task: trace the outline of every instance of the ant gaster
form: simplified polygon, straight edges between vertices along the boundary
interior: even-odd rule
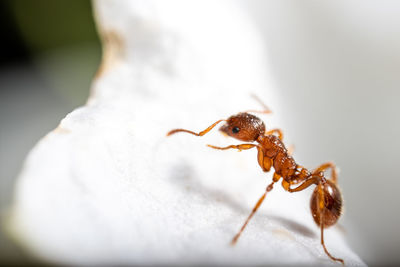
[[[220,131],[233,138],[246,142],[256,142],[256,144],[248,143],[223,147],[208,145],[210,148],[221,150],[232,149],[245,150],[253,148],[257,148],[258,154],[257,158],[260,166],[264,172],[269,172],[272,166],[275,170],[272,183],[267,186],[266,190],[256,204],[245,222],[239,231],[232,240],[232,244],[235,244],[243,231],[264,200],[268,192],[272,190],[275,183],[282,179],[282,185],[285,190],[289,192],[298,192],[307,188],[312,185],[317,185],[311,197],[310,206],[312,215],[315,222],[320,228],[322,246],[325,252],[332,260],[344,263],[342,259],[334,257],[329,253],[325,245],[324,238],[324,229],[335,224],[341,215],[342,203],[342,199],[341,194],[337,186],[337,172],[334,163],[330,162],[324,163],[314,170],[310,171],[296,163],[291,154],[282,142],[283,136],[281,129],[274,129],[267,131],[265,125],[262,120],[247,112],[271,113],[265,105],[265,111],[249,111],[237,114],[225,119],[218,120],[206,129],[198,133],[184,129],[175,129],[168,132],[167,136],[180,132],[184,132],[198,136],[203,136],[215,127],[220,122],[226,122],[220,129]],[[324,171],[331,168],[331,176],[328,180],[324,175]],[[297,185],[297,187],[292,188],[293,185]]]

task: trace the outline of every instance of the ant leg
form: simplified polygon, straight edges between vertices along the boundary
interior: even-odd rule
[[[324,215],[326,208],[325,209],[324,192],[324,184],[327,182],[321,177],[317,176],[313,176],[305,181],[297,187],[293,189],[289,187],[286,189],[290,192],[296,192],[301,191],[309,187],[310,185],[317,184],[318,192],[318,212],[320,215],[320,221],[321,241],[321,245],[322,245],[325,252],[332,260],[342,262],[340,263],[344,264],[344,261],[342,259],[333,257],[328,251],[325,245],[324,238]]]
[[[252,112],[254,113],[269,114],[273,112],[263,103],[259,97],[254,94],[251,94],[251,98],[252,97],[265,109],[263,110],[248,110],[244,112]]]
[[[270,110],[247,110],[243,112],[248,113],[250,112],[251,113],[269,114],[273,112]]]
[[[184,132],[189,133],[193,135],[199,136],[203,136],[204,135],[214,128],[217,124],[223,121],[227,121],[224,119],[222,119],[217,121],[210,126],[204,130],[198,133],[196,133],[192,131],[184,129],[174,129],[168,132],[167,135],[168,136],[169,136],[178,132]]]
[[[221,150],[234,149],[238,149],[240,151],[250,149],[257,146],[258,145],[252,144],[242,144],[238,145],[230,145],[226,147],[219,147],[211,145],[206,145],[209,147],[215,149]]]
[[[281,129],[273,129],[268,131],[267,132],[266,130],[265,135],[270,135],[275,133],[278,134],[278,138],[281,140],[283,140],[283,133]]]
[[[273,189],[273,186],[275,182],[272,182],[271,184],[267,186],[266,190],[262,196],[260,198],[256,204],[252,211],[239,231],[234,237],[231,242],[232,245],[235,245],[239,238],[241,234],[244,230],[250,220],[256,212],[264,200],[266,196],[267,193]]]
[[[320,215],[320,221],[321,241],[321,245],[322,245],[325,252],[332,260],[341,262],[344,266],[344,260],[342,259],[333,257],[328,251],[325,245],[324,238],[324,217],[325,211],[324,190],[324,185],[321,183],[319,183],[318,186],[318,201],[319,203],[318,207]]]
[[[267,157],[264,155],[264,151],[262,147],[261,146],[257,146],[258,154],[257,156],[258,162],[260,166],[264,172],[268,172],[271,168],[273,164],[273,160],[271,158]]]
[[[264,109],[265,110],[249,110],[246,112],[252,112],[266,114],[272,113],[272,112],[267,105],[265,105],[262,101],[257,95],[253,94],[251,94],[251,97],[255,99]]]
[[[252,144],[248,144],[232,145],[225,147],[219,147],[211,145],[206,145],[211,148],[221,150],[234,149],[238,149],[239,152],[243,150],[252,149],[250,148],[257,147],[258,152],[257,159],[258,157],[258,162],[260,166],[264,172],[268,172],[270,170],[273,163],[272,159],[264,156],[264,153],[262,147],[258,145]]]
[[[273,176],[273,180],[274,182],[278,182],[281,178],[282,177],[275,172]]]
[[[285,186],[284,185],[284,189],[290,192],[298,192],[303,190],[314,184],[316,185],[320,183],[322,179],[323,178],[316,176],[310,177],[312,178],[307,179],[297,187],[295,188],[290,188],[290,184],[286,183],[289,185]]]
[[[326,170],[327,169],[331,168],[331,179],[336,185],[337,179],[337,172],[336,165],[332,162],[328,162],[321,165],[313,171],[313,175],[314,174],[318,175],[317,174]]]

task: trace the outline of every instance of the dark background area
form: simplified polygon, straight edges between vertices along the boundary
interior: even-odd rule
[[[0,265],[14,263],[20,264],[28,262],[33,263],[31,259],[4,234],[8,210],[12,201],[13,186],[27,153],[41,137],[57,126],[60,120],[75,108],[85,103],[92,78],[100,61],[101,51],[99,40],[95,28],[90,1],[74,0],[63,0],[59,1],[43,0],[34,1],[20,0],[0,1],[0,31],[2,35],[0,46],[0,215],[1,222],[0,239]]]
[[[12,16],[10,10],[10,3],[6,1],[2,1],[0,4],[0,29],[3,34],[3,40],[0,44],[0,68],[7,68],[10,64],[25,63],[29,62],[30,64],[31,59],[27,48],[18,30],[15,20]],[[5,89],[2,86],[1,89]]]

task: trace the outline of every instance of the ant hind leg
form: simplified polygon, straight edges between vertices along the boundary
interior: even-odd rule
[[[302,182],[300,185],[295,188],[290,188],[290,184],[286,185],[287,186],[283,185],[285,190],[286,190],[292,193],[294,192],[298,192],[303,190],[314,184],[319,184],[320,180],[321,182],[321,177],[315,176],[313,177],[311,177]]]
[[[344,263],[343,259],[333,257],[326,248],[324,238],[324,229],[325,225],[324,216],[327,209],[325,205],[326,205],[325,201],[325,185],[329,185],[328,184],[325,179],[319,176],[312,176],[307,179],[297,187],[293,189],[287,186],[289,192],[298,192],[303,190],[314,184],[318,185],[314,192],[317,198],[316,209],[318,210],[314,211],[312,205],[312,214],[319,214],[319,222],[316,224],[319,224],[321,233],[321,244],[325,252],[332,260],[341,262],[343,265]],[[327,190],[326,192],[328,194],[329,194]],[[312,199],[313,202],[313,196]],[[285,186],[284,187],[286,190]]]
[[[324,225],[325,227],[324,217],[326,209],[325,204],[324,190],[324,186],[321,182],[318,185],[318,195],[317,199],[318,203],[318,212],[320,215],[320,226],[321,244],[325,252],[332,260],[341,262],[344,266],[344,260],[333,256],[330,254],[326,247],[324,239]]]
[[[313,171],[313,175],[317,175],[321,172],[325,171],[325,170],[330,168],[331,170],[331,178],[330,178],[336,185],[337,181],[337,170],[336,165],[332,162],[327,162],[323,164],[322,164],[317,168]]]

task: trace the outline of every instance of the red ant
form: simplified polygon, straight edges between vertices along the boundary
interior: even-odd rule
[[[324,163],[311,172],[305,168],[297,164],[282,141],[283,135],[281,129],[274,129],[267,131],[263,120],[247,112],[271,113],[264,104],[265,111],[249,111],[237,114],[225,119],[218,120],[206,129],[198,133],[183,129],[175,129],[168,132],[167,136],[180,132],[184,132],[198,136],[203,136],[211,130],[219,123],[223,121],[227,123],[221,127],[220,131],[236,139],[247,142],[257,142],[257,144],[246,143],[237,145],[231,145],[226,147],[208,146],[214,149],[222,150],[231,149],[246,150],[256,147],[258,152],[258,163],[264,172],[269,172],[272,166],[275,170],[272,183],[268,185],[265,192],[260,198],[245,222],[239,231],[234,237],[232,241],[233,246],[237,242],[241,234],[262,203],[265,198],[267,193],[273,189],[273,185],[282,178],[282,186],[286,191],[293,192],[298,192],[307,188],[312,185],[316,185],[310,201],[311,213],[316,224],[320,226],[321,238],[321,243],[325,252],[332,260],[344,263],[343,259],[333,257],[328,251],[325,245],[324,238],[324,229],[335,224],[341,215],[342,201],[342,197],[337,185],[337,172],[334,163],[330,162]],[[331,176],[328,180],[324,175],[324,171],[331,168]],[[299,185],[293,189],[291,185]]]

